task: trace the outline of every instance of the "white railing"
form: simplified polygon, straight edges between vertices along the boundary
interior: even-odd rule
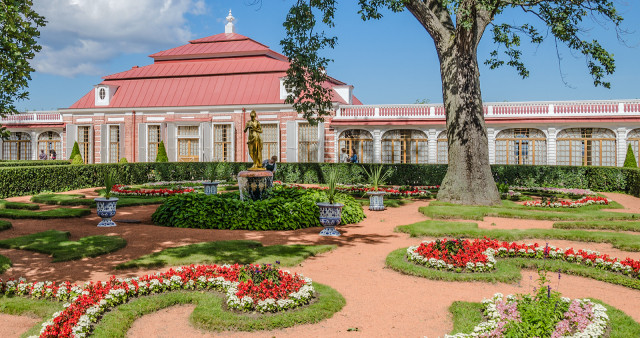
[[[572,101],[542,102],[484,103],[484,113],[486,117],[522,117],[587,116],[640,115],[640,100],[618,100],[614,101]],[[379,119],[395,119],[399,118],[414,119],[445,119],[445,110],[443,104],[402,104],[400,105],[343,105],[337,110],[335,119],[342,120]]]
[[[61,123],[63,122],[61,114],[56,112],[28,112],[26,113],[20,113],[16,114],[8,115],[4,117],[0,117],[0,124],[4,125],[17,124],[29,124],[52,123]]]

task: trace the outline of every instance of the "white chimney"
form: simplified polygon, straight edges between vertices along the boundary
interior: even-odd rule
[[[231,11],[230,9],[229,12],[229,13],[227,17],[226,16],[227,23],[225,26],[225,33],[229,34],[234,33],[235,33],[235,28],[233,22],[236,19],[232,16]]]

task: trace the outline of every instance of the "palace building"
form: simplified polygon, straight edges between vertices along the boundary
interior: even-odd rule
[[[276,155],[284,162],[337,162],[342,149],[356,153],[362,163],[447,163],[447,138],[444,107],[440,104],[392,105],[363,105],[353,94],[353,86],[331,77],[326,85],[333,89],[334,114],[318,125],[311,125],[284,102],[287,92],[282,83],[289,65],[286,57],[248,37],[235,33],[234,19],[229,12],[224,33],[190,41],[185,45],[152,54],[153,63],[107,76],[70,107],[55,111],[20,113],[0,119],[0,123],[11,131],[10,139],[1,141],[2,160],[37,160],[42,151],[49,155],[54,150],[58,159],[67,159],[75,141],[79,144],[85,163],[114,163],[125,157],[129,162],[155,161],[159,141],[164,141],[170,161],[250,161],[243,129],[251,110],[256,110],[263,129],[263,159]],[[628,144],[632,146],[637,160],[640,146],[640,100],[607,101],[485,103],[484,110],[488,133],[490,163],[501,164],[622,166]]]

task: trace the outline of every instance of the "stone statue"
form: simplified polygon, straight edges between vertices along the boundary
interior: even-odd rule
[[[261,136],[262,132],[261,126],[259,122],[256,118],[257,113],[253,109],[250,114],[251,120],[247,121],[244,131],[245,133],[249,131],[247,144],[248,144],[249,155],[250,155],[253,161],[253,166],[247,170],[266,170],[262,166],[262,153],[263,145]]]

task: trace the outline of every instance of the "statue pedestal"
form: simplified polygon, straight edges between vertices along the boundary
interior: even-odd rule
[[[241,171],[237,176],[241,200],[262,200],[268,198],[273,185],[273,173],[266,170],[257,171],[254,170],[250,171]]]

